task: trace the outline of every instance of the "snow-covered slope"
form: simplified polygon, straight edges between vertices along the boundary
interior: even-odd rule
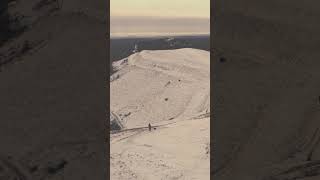
[[[209,96],[210,90],[210,69],[209,52],[201,50],[191,49],[179,49],[177,50],[144,51],[132,55],[127,58],[114,63],[114,67],[119,71],[112,75],[110,103],[112,111],[120,116],[124,125],[129,128],[145,126],[149,123],[155,123],[175,119],[179,117],[185,119],[194,117],[198,115],[208,113],[210,108]]]
[[[115,180],[120,179],[137,179],[141,180],[174,179],[209,179],[210,175],[209,143],[210,127],[210,63],[209,52],[201,50],[191,49],[180,49],[174,50],[143,51],[132,55],[125,59],[115,62],[113,65],[117,72],[112,75],[111,87],[111,108],[113,119],[119,121],[123,126],[123,130],[111,133],[111,179]],[[147,126],[150,122],[153,127],[151,132],[148,131]]]
[[[182,121],[165,126],[157,127],[157,129],[150,132],[146,129],[140,129],[118,133],[111,136],[111,155],[110,153],[111,177],[112,180],[133,180],[131,179],[140,180],[180,179],[187,180],[210,180],[210,151],[209,147],[210,131],[210,118],[205,118],[203,119],[197,119]]]

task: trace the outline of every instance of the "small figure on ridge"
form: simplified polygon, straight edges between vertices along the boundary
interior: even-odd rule
[[[151,130],[151,126],[150,122],[148,126],[149,130],[150,132]]]

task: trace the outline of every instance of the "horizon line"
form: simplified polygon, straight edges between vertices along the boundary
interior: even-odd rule
[[[110,39],[130,38],[151,38],[156,37],[154,38],[159,38],[164,37],[162,38],[170,37],[174,37],[191,36],[210,36],[210,32],[202,32],[200,33],[110,33]]]

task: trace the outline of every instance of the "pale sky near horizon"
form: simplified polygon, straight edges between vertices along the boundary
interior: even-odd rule
[[[110,0],[110,6],[111,16],[145,16],[166,17],[193,17],[210,18],[210,0]]]
[[[210,31],[210,0],[110,0],[110,16],[111,21],[110,24],[111,36],[141,35],[164,35],[169,34],[173,35],[178,34],[208,34]]]

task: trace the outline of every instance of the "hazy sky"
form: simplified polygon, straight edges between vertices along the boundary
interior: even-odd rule
[[[210,31],[210,0],[111,0],[110,4],[111,18],[111,22],[110,26],[111,32],[111,36],[140,35],[150,35],[183,34],[208,34]]]
[[[210,0],[110,0],[111,8],[111,16],[153,16],[160,17],[158,16],[175,17],[173,16],[180,17],[199,17],[210,18]]]

